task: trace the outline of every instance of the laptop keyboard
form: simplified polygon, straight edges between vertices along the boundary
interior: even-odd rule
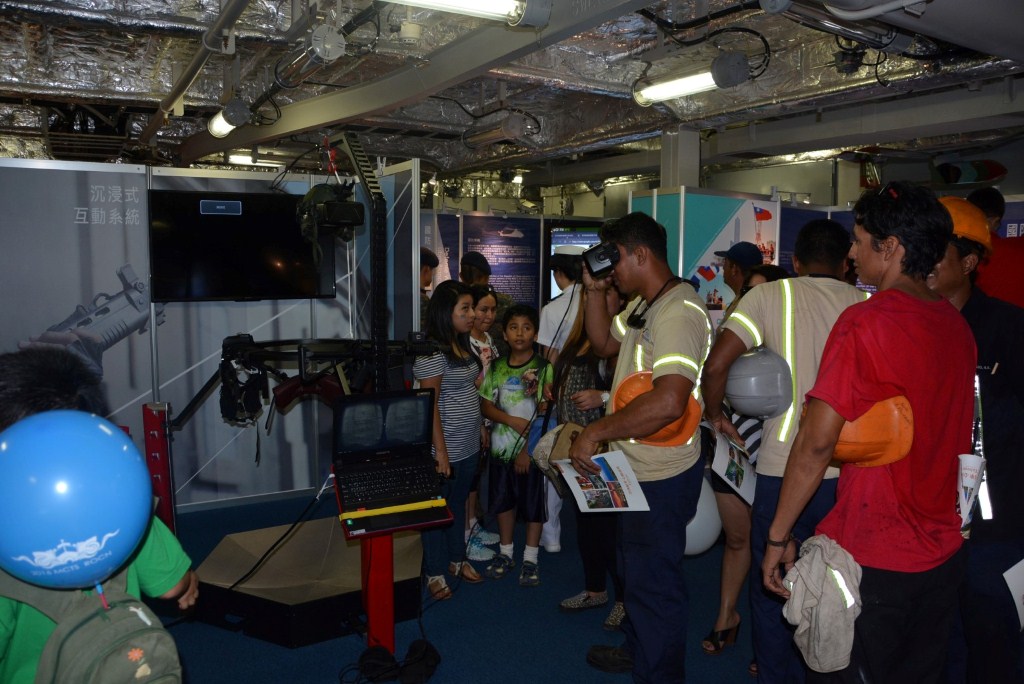
[[[418,464],[407,466],[390,466],[386,469],[374,470],[358,473],[346,473],[338,478],[342,499],[349,510],[367,502],[379,503],[383,500],[400,498],[423,499],[436,497],[439,493],[439,474],[428,464]]]

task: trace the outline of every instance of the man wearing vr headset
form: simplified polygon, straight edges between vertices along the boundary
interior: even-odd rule
[[[619,355],[612,387],[613,394],[626,378],[638,371],[652,372],[653,388],[617,410],[611,405],[606,416],[588,425],[575,440],[569,454],[575,469],[597,474],[592,458],[603,444],[626,455],[640,482],[651,511],[620,513],[619,550],[625,588],[624,646],[591,646],[586,659],[593,667],[606,672],[632,672],[635,682],[684,682],[688,601],[682,568],[686,539],[686,524],[695,515],[704,466],[698,436],[674,436],[660,443],[648,438],[680,418],[686,410],[711,344],[712,328],[705,305],[690,286],[683,287],[668,265],[666,230],[648,215],[637,212],[605,224],[601,230],[602,244],[585,254],[589,272],[583,275],[585,287],[595,295],[614,285],[633,296],[623,313],[611,319],[601,295],[587,297],[584,321],[591,345],[598,356]]]

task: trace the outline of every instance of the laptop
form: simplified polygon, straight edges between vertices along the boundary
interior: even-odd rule
[[[408,529],[418,529],[452,522],[452,515],[442,494],[442,481],[431,452],[434,412],[434,393],[432,389],[416,389],[367,394],[344,395],[334,404],[333,465],[340,518],[346,538],[361,538]]]

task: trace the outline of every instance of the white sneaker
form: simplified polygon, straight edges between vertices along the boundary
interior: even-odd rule
[[[488,561],[492,560],[496,552],[482,544],[477,536],[474,535],[469,541],[467,547],[467,559],[475,561]]]

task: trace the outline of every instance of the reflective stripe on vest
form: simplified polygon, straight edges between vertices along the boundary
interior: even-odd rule
[[[744,314],[738,311],[734,310],[730,315],[728,320],[733,320],[739,323],[742,327],[746,329],[753,339],[755,347],[763,345],[763,338],[755,323]]]
[[[676,364],[692,369],[696,376],[692,392],[695,399],[700,400],[700,382],[704,362],[709,354],[712,341],[712,328],[709,316],[700,306],[693,302],[684,299],[684,305],[691,307],[702,315],[705,322],[707,338],[702,358],[699,362],[695,359],[682,354],[669,354],[653,360],[651,371],[663,365]],[[642,343],[638,342],[635,347],[634,358],[635,371],[639,372],[644,370],[644,355]],[[700,437],[698,429],[685,444],[692,444]],[[620,323],[617,317],[615,322]]]
[[[784,415],[778,434],[779,441],[786,442],[793,427],[797,401],[797,381],[795,369],[793,318],[793,306],[791,286],[787,279],[782,279],[783,296],[783,357],[790,368],[792,389],[792,399],[789,406]]]

